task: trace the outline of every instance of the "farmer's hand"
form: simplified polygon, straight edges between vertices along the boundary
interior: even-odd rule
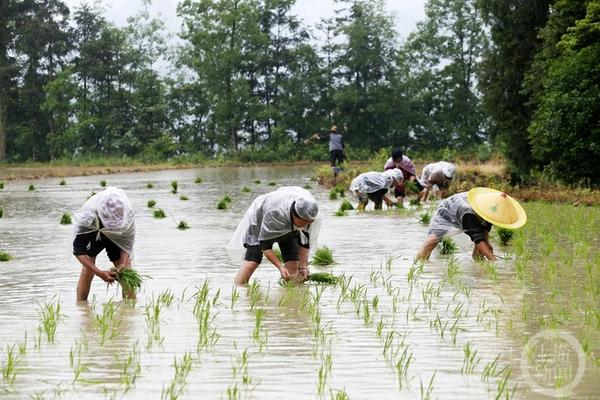
[[[115,281],[115,272],[109,271],[100,271],[98,274],[99,277],[104,281],[108,283],[111,283]]]
[[[308,268],[304,267],[299,269],[299,275],[303,280],[307,280],[310,274],[310,272]]]
[[[285,280],[289,280],[290,278],[290,274],[288,270],[284,267],[282,266],[278,268],[280,272],[281,276],[281,278]]]

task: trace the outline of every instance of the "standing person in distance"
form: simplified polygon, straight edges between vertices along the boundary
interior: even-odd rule
[[[340,165],[344,162],[345,158],[344,150],[345,146],[343,139],[342,134],[338,132],[338,129],[336,125],[333,125],[330,129],[328,136],[329,144],[329,153],[330,163],[333,173],[334,179],[334,183],[341,169]],[[319,140],[325,139],[323,138],[318,133],[314,133],[309,140],[305,140],[305,144],[314,139]]]

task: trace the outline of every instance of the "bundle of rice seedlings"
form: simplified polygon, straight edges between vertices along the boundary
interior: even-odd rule
[[[423,212],[419,214],[418,218],[420,222],[426,225],[428,225],[430,222],[431,218],[431,214],[427,212]]]
[[[63,213],[62,218],[61,216],[60,224],[67,225],[65,224],[70,224],[72,223],[72,219],[70,214],[68,213]]]
[[[101,187],[106,187],[107,183],[106,180],[101,180],[100,183]]]
[[[312,188],[312,186],[308,184],[305,184],[303,188],[307,190],[311,190]]]
[[[339,184],[334,187],[334,188],[337,192],[340,197],[345,197],[345,187]]]
[[[190,226],[187,222],[182,220],[183,221],[180,221],[177,227],[177,228],[181,230],[185,230],[190,228]]]
[[[0,251],[0,261],[2,262],[6,262],[12,259],[12,257],[8,252],[4,251]]]
[[[342,211],[352,210],[354,209],[353,205],[349,201],[345,199],[342,203],[339,209]]]
[[[249,187],[245,186],[243,188],[242,186],[241,192],[247,193],[252,191],[251,190]]]
[[[152,199],[150,200],[148,200],[147,205],[148,208],[152,208],[156,205],[156,201]]]
[[[66,185],[66,182],[63,178],[59,183],[59,185],[63,186]]]
[[[201,177],[196,177],[195,182],[197,184],[201,184],[203,182],[203,178]]]
[[[278,184],[276,182],[272,181],[267,184],[270,186],[275,186]]]
[[[172,189],[173,190],[171,190],[173,194],[176,194],[178,189],[178,182],[176,181],[172,181],[171,183]]]
[[[255,184],[260,184],[261,182],[261,180],[259,179],[257,179],[255,180],[254,181]]]
[[[333,252],[328,246],[324,246],[317,249],[316,250],[311,263],[315,265],[326,266],[336,264],[333,256]]]
[[[230,196],[226,194],[222,199],[224,201],[228,203],[231,203],[232,201],[232,200]]]
[[[345,211],[341,209],[340,209],[336,211],[335,215],[338,216],[347,216],[347,215],[346,211]]]
[[[4,209],[2,208],[0,208],[0,218],[4,217],[3,216]]]
[[[180,200],[185,201],[189,200],[188,196],[184,195],[182,195],[181,197],[180,195]]]
[[[146,186],[146,188],[150,189],[154,188],[154,184],[150,182],[148,182]]]
[[[165,212],[161,209],[157,209],[153,211],[153,214],[154,218],[165,218],[166,216]]]
[[[415,193],[419,193],[420,192],[415,182],[410,180],[407,180],[403,183],[405,183],[405,187],[409,190]]]
[[[337,200],[338,196],[338,193],[336,189],[334,188],[330,190],[329,196],[330,200]]]
[[[117,282],[119,282],[125,292],[132,291],[136,291],[141,288],[143,280],[139,273],[135,270],[131,268],[123,268],[123,269],[116,271],[115,278]]]
[[[35,190],[35,186],[32,184],[30,184],[28,189],[29,191],[33,191]]]
[[[324,284],[336,284],[338,283],[338,279],[336,276],[329,273],[323,272],[319,272],[315,273],[311,273],[308,277],[307,281],[319,283]]]
[[[419,199],[410,199],[409,201],[409,205],[413,206],[417,206],[421,204],[420,203]]]
[[[222,210],[224,210],[228,208],[228,206],[229,202],[228,202],[223,199],[222,199],[218,202],[217,207],[217,209]]]
[[[441,254],[447,255],[455,253],[458,248],[454,240],[448,237],[446,237],[442,239],[442,247]]]
[[[498,226],[497,231],[501,245],[505,246],[510,242],[513,237],[514,231],[509,229],[499,227]]]
[[[4,189],[4,182],[0,181],[0,189]]]

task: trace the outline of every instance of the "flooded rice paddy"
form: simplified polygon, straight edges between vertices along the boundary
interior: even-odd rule
[[[329,200],[329,192],[310,180],[312,168],[246,167],[242,168],[207,168],[130,174],[66,178],[63,186],[58,178],[7,182],[0,192],[0,250],[9,252],[13,260],[0,263],[0,398],[5,399],[114,399],[235,399],[242,398],[421,399],[556,398],[599,399],[600,299],[599,211],[525,203],[530,222],[509,247],[493,246],[504,258],[495,264],[474,262],[471,258],[472,247],[466,235],[457,235],[458,252],[448,257],[435,251],[430,262],[416,266],[412,260],[428,231],[418,216],[429,208],[335,215],[343,199]],[[329,271],[343,277],[339,286],[312,285],[281,287],[277,270],[265,260],[254,275],[251,286],[237,289],[231,283],[240,264],[230,260],[224,247],[251,200],[281,185],[310,185],[320,204],[323,222],[318,245],[333,248],[336,265],[312,271]],[[147,277],[135,303],[122,302],[118,289],[95,278],[88,304],[75,302],[75,288],[81,266],[72,255],[72,225],[60,225],[62,213],[75,211],[93,191],[101,191],[100,181],[125,189],[135,209],[137,227],[134,268]],[[148,200],[166,212],[166,218],[154,218]],[[226,210],[217,210],[217,205],[226,193],[232,198]],[[96,261],[103,270],[110,266],[104,251]],[[176,228],[182,219],[191,227],[185,231]],[[173,195],[171,181],[178,181],[177,193]]]

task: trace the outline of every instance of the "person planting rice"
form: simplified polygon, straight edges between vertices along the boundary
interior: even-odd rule
[[[398,201],[387,193],[391,187],[395,187],[403,182],[403,174],[400,169],[395,168],[382,172],[372,171],[361,174],[353,179],[349,189],[358,197],[359,203],[357,209],[360,211],[365,210],[369,200],[375,202],[374,209],[382,209],[383,200],[389,206],[395,205]]]
[[[516,200],[505,193],[494,189],[478,187],[472,189],[468,192],[462,192],[449,197],[441,202],[431,223],[427,238],[416,256],[416,260],[427,260],[435,247],[442,239],[446,235],[453,230],[461,230],[468,235],[475,244],[473,252],[473,259],[485,258],[493,261],[497,260],[489,240],[489,235],[492,225],[508,229],[516,229],[522,227],[527,222],[527,217],[523,208]]]
[[[316,218],[319,210],[315,199],[310,192],[299,187],[282,187],[277,190],[257,197],[251,204],[238,226],[227,247],[231,252],[235,252],[242,247],[246,249],[242,265],[235,277],[235,283],[239,285],[246,284],[261,262],[263,255],[279,270],[282,279],[303,281],[309,277],[308,262],[309,249],[316,244],[320,223]],[[274,243],[278,243],[283,259],[283,263],[278,259],[273,249]]]
[[[419,194],[418,199],[421,200],[426,201],[431,190],[435,196],[441,197],[445,196],[450,183],[456,175],[456,167],[451,163],[443,161],[439,161],[439,162],[427,164],[423,169],[420,181],[425,187]]]
[[[74,230],[73,253],[82,266],[77,287],[77,301],[83,301],[87,300],[93,278],[96,275],[109,284],[116,280],[118,271],[131,268],[131,259],[135,236],[135,220],[132,206],[125,192],[121,189],[114,187],[109,187],[103,191],[92,196],[83,205],[74,215],[75,226]],[[105,248],[109,259],[114,265],[115,270],[101,270],[96,265],[96,256]],[[123,291],[123,298],[135,299],[135,290],[131,288]]]
[[[416,177],[416,169],[410,158],[404,155],[400,147],[394,147],[391,152],[391,156],[386,162],[384,166],[384,171],[390,170],[396,168],[400,169],[403,175],[404,181],[396,186],[394,192],[397,201],[402,204],[406,195],[406,182],[410,181],[414,183],[419,191],[423,190],[423,186]]]
[[[338,132],[337,126],[333,125],[330,129],[329,134],[327,138],[329,140],[329,144],[330,164],[333,171],[334,181],[337,177],[340,171],[341,165],[344,161],[345,157],[344,152],[344,144],[342,134]],[[321,140],[326,137],[321,137],[320,133],[315,133],[308,139],[303,142],[306,144],[313,140]]]

